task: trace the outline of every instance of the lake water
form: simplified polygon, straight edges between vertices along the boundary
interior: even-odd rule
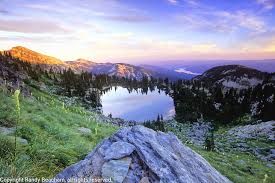
[[[128,89],[122,87],[118,87],[115,91],[115,87],[114,87],[106,93],[101,96],[101,98],[103,113],[106,115],[112,114],[113,117],[121,118],[127,120],[132,120],[136,121],[141,122],[148,120],[154,120],[157,118],[158,114],[163,116],[164,119],[168,119],[174,116],[175,112],[173,100],[169,95],[166,95],[162,90],[159,94],[158,90],[150,91],[146,94],[142,94],[139,89],[138,92],[134,90],[130,93],[129,93]]]

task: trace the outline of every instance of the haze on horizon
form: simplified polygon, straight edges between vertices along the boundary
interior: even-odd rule
[[[122,0],[85,0],[81,1],[75,0],[58,1],[50,0],[1,0],[0,5],[0,50],[6,50],[18,45],[24,46],[36,51],[65,60],[73,60],[79,58],[89,59],[94,61],[125,62],[168,60],[214,60],[219,59],[226,60],[275,59],[275,0],[248,0],[244,1],[234,0],[230,1],[224,0]]]

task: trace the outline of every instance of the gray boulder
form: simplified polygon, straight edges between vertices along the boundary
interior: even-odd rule
[[[8,135],[11,134],[15,132],[15,128],[14,127],[10,128],[4,127],[0,127],[0,133],[4,135]]]
[[[78,131],[83,134],[86,135],[90,135],[92,132],[89,128],[81,127],[77,129],[79,130]]]
[[[27,140],[20,137],[17,137],[17,139],[21,144],[28,145],[28,141]]]
[[[108,179],[110,178],[112,179],[114,183],[122,183],[127,175],[132,159],[128,157],[123,158],[118,160],[111,160],[103,164],[102,169],[102,176],[104,179]]]
[[[205,140],[208,134],[212,129],[212,126],[210,122],[196,122],[192,124],[191,125],[188,129],[187,136],[190,141],[194,144],[198,146],[204,146]]]
[[[226,183],[231,182],[216,170],[204,159],[198,154],[189,148],[183,145],[174,134],[170,133],[156,132],[142,126],[135,126],[131,127],[123,128],[109,138],[104,140],[83,160],[67,168],[57,175],[54,180],[58,180],[63,179],[67,180],[72,179],[82,179],[84,178],[90,182],[95,178],[112,178],[112,182],[135,183],[143,182],[182,183]],[[126,146],[122,148],[117,148],[122,145]]]
[[[110,146],[111,147],[106,150],[104,159],[107,160],[115,159],[119,159],[126,156],[131,154],[135,149],[135,146],[132,145],[126,142],[120,141],[119,141],[114,143]]]

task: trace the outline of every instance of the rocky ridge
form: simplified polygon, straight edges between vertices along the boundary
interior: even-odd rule
[[[133,78],[139,80],[140,80],[144,77],[150,78],[152,76],[156,76],[156,73],[148,69],[141,67],[129,64],[121,63],[97,63],[90,61],[82,59],[79,59],[75,61],[67,61],[66,63],[72,68],[76,70],[77,71],[81,71],[81,70],[93,73],[94,74],[108,74],[109,76],[113,76],[129,78]]]
[[[15,46],[17,47],[14,47],[10,50],[4,52],[8,53],[12,56],[16,58],[18,58],[24,61],[26,61],[32,64],[41,64],[58,65],[64,65],[66,64],[62,61],[56,58],[49,56],[36,52],[24,47],[20,46]]]
[[[258,85],[258,84],[262,84],[265,80],[266,83],[274,84],[274,79],[271,77],[275,75],[271,73],[262,72],[258,70],[250,68],[240,65],[226,65],[224,66],[218,66],[210,69],[206,71],[201,75],[198,76],[193,79],[195,81],[203,82],[210,86],[221,86],[226,89],[234,88],[237,89],[246,89],[250,87],[254,87]]]
[[[230,182],[229,180],[218,172],[203,158],[189,148],[183,145],[174,134],[170,133],[156,132],[142,126],[131,127],[123,128],[109,138],[104,140],[83,160],[65,169],[55,177],[55,181],[62,179],[67,180],[72,178],[77,179],[85,178],[90,181],[95,178],[112,178],[112,181],[117,183],[150,182],[167,182],[171,183],[176,182],[190,183],[194,182],[211,183],[209,182],[223,183]]]
[[[267,121],[269,122],[264,122],[257,124],[235,127],[231,129],[225,134],[223,138],[231,145],[228,146],[232,149],[233,149],[237,150],[241,152],[250,152],[263,161],[265,161],[273,164],[272,167],[275,167],[275,148],[274,144],[275,140],[275,121]],[[267,143],[265,146],[259,145],[258,142],[260,142],[263,141]],[[223,150],[222,146],[225,146],[221,144],[223,143],[219,143],[217,144],[218,148]],[[221,138],[218,135],[217,138]]]
[[[228,135],[231,135],[237,137],[235,138],[250,139],[257,139],[263,137],[265,137],[272,141],[275,141],[275,121],[267,121],[269,122],[265,122],[258,124],[241,126],[233,128],[232,129],[228,131]]]

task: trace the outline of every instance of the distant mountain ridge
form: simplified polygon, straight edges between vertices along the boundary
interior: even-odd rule
[[[271,74],[247,67],[239,65],[230,65],[220,66],[214,67],[204,72],[202,75],[196,76],[194,72],[184,70],[184,72],[178,72],[177,70],[161,66],[145,65],[140,65],[138,66],[129,64],[121,63],[98,63],[93,61],[82,59],[78,59],[74,61],[63,61],[54,57],[49,56],[36,52],[24,47],[20,46],[16,46],[10,50],[4,51],[0,51],[11,55],[11,56],[33,64],[38,64],[42,66],[47,69],[52,68],[61,70],[70,68],[76,72],[86,71],[95,74],[107,74],[110,76],[115,76],[135,79],[140,80],[144,77],[165,78],[169,78],[170,80],[187,79],[192,79],[196,81],[200,81],[206,83],[210,85],[221,85],[227,88],[247,88],[262,83],[264,79],[270,76],[270,81],[274,83],[275,77],[275,73]]]
[[[29,49],[21,46],[15,46],[11,50],[3,51],[4,52],[11,55],[11,56],[33,64],[37,64],[41,65],[45,68],[49,69],[50,68],[61,69],[61,70],[70,68],[76,72],[86,71],[95,74],[107,74],[110,76],[114,76],[130,78],[140,80],[144,77],[165,78],[167,77],[172,80],[181,79],[191,79],[188,75],[178,73],[164,68],[152,66],[153,67],[145,66],[137,66],[129,64],[121,63],[98,63],[88,60],[82,59],[78,59],[74,61],[63,61],[54,57],[48,56]]]
[[[142,79],[144,77],[153,77],[155,76],[153,71],[148,70],[142,67],[136,66],[130,64],[120,63],[97,63],[83,59],[79,59],[75,61],[67,61],[66,64],[70,65],[70,67],[79,71],[80,70],[86,71],[90,72],[94,74],[107,74],[110,76],[115,76],[129,78],[134,78],[138,80]]]
[[[175,60],[159,61],[157,66],[166,68],[172,70],[179,70],[183,69],[189,71],[193,73],[203,73],[208,70],[215,67],[219,66],[230,65],[241,65],[245,66],[249,68],[253,68],[263,72],[267,72],[271,73],[275,72],[275,59],[270,59],[266,60],[264,59],[262,60],[196,60],[192,61],[188,60]]]
[[[90,61],[83,59],[78,59],[74,61],[66,61],[65,63],[71,68],[78,71],[90,71],[93,66],[97,64],[96,62]]]
[[[232,88],[243,89],[251,87],[255,87],[255,86],[264,82],[264,81],[273,83],[275,80],[275,74],[273,73],[262,72],[258,70],[247,67],[240,65],[227,65],[223,66],[218,66],[213,68],[206,71],[201,75],[198,76],[193,79],[195,81],[199,81],[207,84],[208,85],[220,85],[226,88]]]

